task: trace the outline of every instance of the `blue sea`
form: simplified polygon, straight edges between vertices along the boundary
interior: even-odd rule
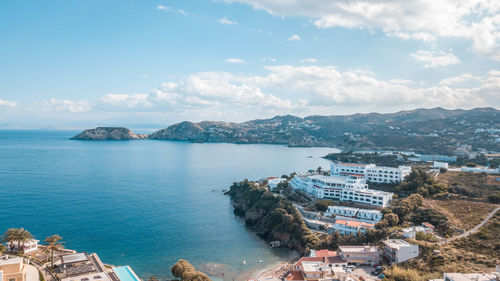
[[[272,249],[234,215],[230,199],[221,192],[234,182],[247,178],[252,180],[306,170],[320,166],[328,168],[328,161],[320,158],[328,153],[338,151],[332,148],[292,148],[276,145],[245,145],[214,143],[195,144],[186,142],[145,140],[135,141],[82,141],[68,140],[79,131],[0,130],[0,233],[10,227],[24,227],[40,240],[51,234],[59,234],[66,242],[66,247],[77,251],[96,252],[105,263],[117,265],[130,265],[141,278],[145,279],[153,275],[162,278],[169,278],[170,268],[179,258],[187,259],[199,268],[209,263],[219,264],[235,276],[272,264],[289,255],[289,251],[281,249]]]

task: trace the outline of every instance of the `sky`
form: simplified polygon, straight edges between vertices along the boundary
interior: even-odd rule
[[[80,0],[2,0],[0,4],[0,128],[80,128],[125,125],[144,128],[165,126],[182,121],[220,120],[237,122],[288,114],[299,116],[386,112],[443,106],[447,109],[485,107],[500,108],[500,2],[495,0],[320,0],[310,1],[288,0]]]

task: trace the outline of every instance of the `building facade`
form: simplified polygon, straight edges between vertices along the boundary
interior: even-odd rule
[[[328,176],[320,175],[316,173],[309,173],[305,174],[297,174],[289,183],[292,187],[311,194],[319,198],[336,199],[336,200],[362,203],[382,207],[386,207],[392,199],[393,193],[369,189],[365,179],[361,176],[352,175],[342,176],[336,175]]]
[[[352,265],[371,265],[371,266],[375,265],[380,264],[382,257],[382,251],[378,247],[372,246],[339,246],[338,250],[339,256],[349,264]]]
[[[384,241],[384,250],[383,252],[385,257],[392,263],[397,263],[406,261],[413,258],[418,257],[419,253],[419,246],[415,244],[411,244],[403,240],[399,239],[389,239]]]
[[[403,181],[405,177],[411,173],[411,167],[407,166],[392,167],[378,166],[375,164],[363,164],[341,163],[331,163],[331,175],[352,176],[360,176],[364,178],[369,182],[380,183],[398,183]]]
[[[364,221],[373,222],[378,222],[383,218],[383,214],[378,210],[364,209],[340,206],[329,206],[327,210],[324,214],[326,216],[334,216],[332,215],[338,216],[356,218]]]
[[[374,229],[374,224],[364,222],[360,221],[352,220],[336,219],[334,224],[333,222],[333,228],[331,232],[336,231],[343,235],[351,234],[355,236],[357,236],[358,231],[359,232],[364,234],[369,229]]]
[[[14,257],[2,256],[4,257],[0,257],[0,281],[26,281],[26,266],[24,262],[23,258],[19,257],[12,258]]]

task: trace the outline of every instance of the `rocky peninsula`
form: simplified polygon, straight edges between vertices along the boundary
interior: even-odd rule
[[[88,129],[70,139],[77,140],[131,140],[146,139],[148,136],[145,134],[137,134],[131,131],[130,129],[122,127],[98,127],[94,129]]]

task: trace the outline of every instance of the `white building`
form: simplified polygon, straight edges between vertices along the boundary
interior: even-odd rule
[[[382,207],[386,207],[392,199],[393,193],[374,190],[369,189],[363,176],[355,175],[342,176],[338,175],[326,176],[315,173],[308,173],[306,174],[297,174],[289,183],[292,187],[306,192],[312,194],[318,198],[336,199],[342,201],[348,201],[368,204]]]
[[[38,242],[40,242],[39,240],[33,239],[29,239],[29,240],[23,243],[21,241],[20,246],[24,251],[24,253],[28,253],[34,251],[38,249]],[[15,241],[11,242],[7,242],[6,244],[7,248],[14,252],[19,252],[19,242]]]
[[[344,260],[350,265],[373,265],[380,264],[382,256],[382,251],[378,247],[372,246],[339,246],[338,251],[340,257]]]
[[[359,210],[358,208],[347,207],[343,206],[328,206],[328,208],[324,215],[328,215],[330,216],[334,215],[339,216],[354,217],[356,216]]]
[[[327,210],[323,215],[330,216],[334,215],[339,216],[357,218],[366,221],[378,222],[382,219],[383,215],[380,211],[376,210],[366,209],[361,209],[349,207],[339,206],[329,206]]]
[[[267,180],[267,184],[270,190],[274,190],[278,185],[278,184],[283,182],[287,179],[284,178],[270,177],[265,179]]]
[[[392,263],[397,263],[406,261],[413,258],[418,257],[419,253],[419,246],[415,244],[411,244],[403,240],[399,239],[389,239],[384,241],[384,256]]]
[[[421,224],[423,225],[421,226],[414,226],[403,229],[402,228],[403,236],[406,238],[415,238],[417,232],[429,233],[433,233],[434,231],[434,227],[432,224],[425,222]]]
[[[375,164],[363,164],[341,163],[331,163],[331,175],[352,176],[364,177],[366,181],[378,183],[398,183],[403,181],[405,177],[411,173],[411,167],[407,166],[392,167],[378,166]]]
[[[446,162],[442,162],[434,161],[433,164],[433,166],[431,167],[436,168],[443,168],[448,169],[449,164]]]
[[[359,209],[358,213],[357,214],[357,218],[367,220],[376,222],[380,221],[383,217],[383,213],[377,210],[365,209]]]

